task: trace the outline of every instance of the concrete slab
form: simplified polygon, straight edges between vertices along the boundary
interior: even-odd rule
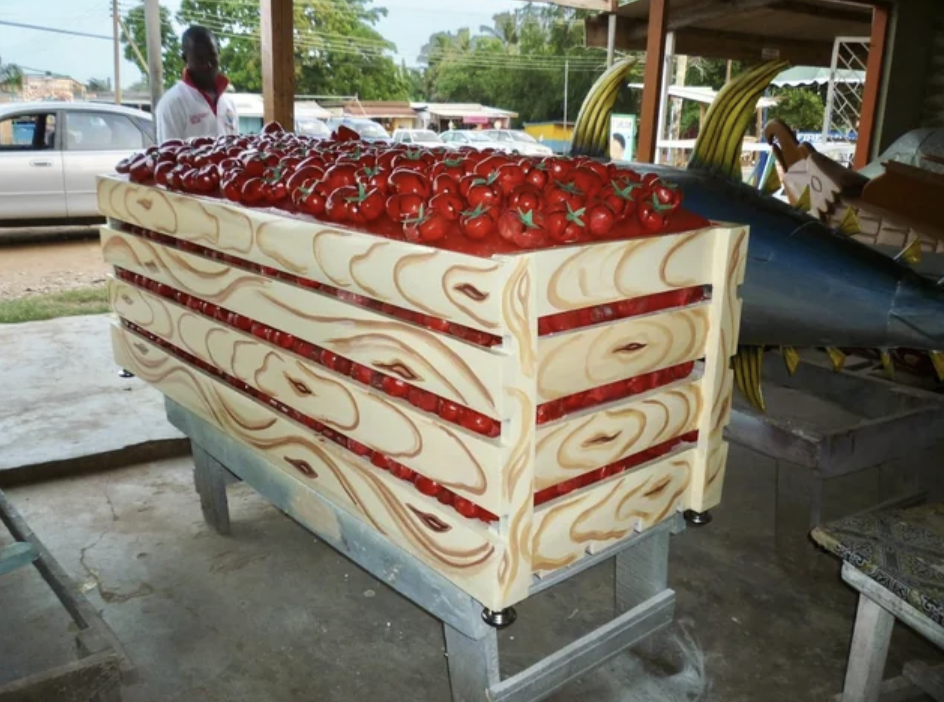
[[[0,484],[41,478],[65,471],[108,468],[185,453],[190,445],[165,419],[162,395],[139,380],[119,378],[111,353],[108,329],[111,320],[106,314],[0,326]]]
[[[125,702],[348,702],[352,700],[446,702],[449,692],[441,629],[436,621],[343,558],[241,484],[229,487],[234,533],[222,538],[203,524],[188,458],[13,488],[6,493],[61,564],[82,585],[137,665],[137,676],[122,690]],[[731,450],[723,502],[710,526],[673,536],[669,583],[678,593],[677,623],[667,633],[669,656],[654,662],[623,653],[550,697],[548,702],[790,702],[827,699],[841,688],[855,609],[855,594],[838,579],[838,563],[824,552],[820,558],[834,566],[829,578],[814,579],[781,567],[773,555],[774,462],[735,446]],[[517,623],[500,635],[504,675],[510,675],[604,621],[613,611],[612,569],[605,563],[522,604]],[[68,630],[41,588],[30,589],[26,574],[0,581],[0,673],[24,674],[68,655]],[[941,660],[941,653],[905,628],[896,627],[887,672],[897,674],[906,660]]]

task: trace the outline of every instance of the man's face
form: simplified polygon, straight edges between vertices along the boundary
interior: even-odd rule
[[[219,52],[214,42],[195,42],[184,49],[184,61],[193,82],[199,87],[205,89],[213,89],[219,72]]]

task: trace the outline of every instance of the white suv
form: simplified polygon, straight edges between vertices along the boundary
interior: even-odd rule
[[[519,130],[492,129],[482,132],[488,137],[500,143],[514,153],[530,156],[549,156],[554,154],[553,150],[549,147],[540,143],[530,135],[523,131]]]
[[[396,129],[393,135],[393,139],[394,143],[418,145],[428,148],[443,148],[449,150],[456,150],[456,147],[450,145],[444,142],[442,138],[434,131],[427,129]]]

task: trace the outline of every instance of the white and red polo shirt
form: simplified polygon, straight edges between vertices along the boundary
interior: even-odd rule
[[[215,100],[212,95],[201,90],[192,82],[189,74],[185,69],[182,80],[165,93],[158,104],[156,115],[156,132],[158,144],[173,137],[183,139],[200,136],[214,136],[238,133],[238,116],[234,102],[224,93],[230,81],[222,75],[217,76],[216,86],[217,96]]]

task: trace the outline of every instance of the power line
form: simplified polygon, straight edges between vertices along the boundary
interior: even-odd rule
[[[102,35],[50,27],[0,20],[0,25],[10,26],[19,28],[35,30],[90,38],[103,39],[108,41],[112,41],[112,37],[106,35]]]

